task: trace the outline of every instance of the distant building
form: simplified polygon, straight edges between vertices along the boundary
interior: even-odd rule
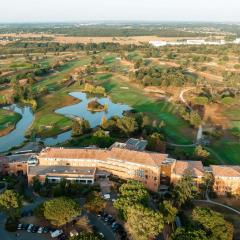
[[[220,195],[232,194],[233,195],[240,195],[240,166],[233,166],[227,165],[229,166],[223,165],[211,165],[212,173],[212,174],[214,178],[214,183],[213,188],[216,193]]]
[[[167,44],[167,42],[166,41],[162,41],[158,40],[160,41],[149,41],[149,45],[150,44],[156,47],[166,46]]]
[[[238,38],[234,40],[235,45],[236,44],[240,44],[240,38]]]
[[[205,40],[201,39],[189,39],[191,40],[187,40],[186,43],[189,45],[204,45],[206,43]]]

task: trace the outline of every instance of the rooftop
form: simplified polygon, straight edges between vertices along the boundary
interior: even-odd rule
[[[29,169],[29,174],[32,175],[58,175],[56,174],[63,175],[74,175],[83,176],[87,176],[91,177],[95,175],[96,168],[86,167],[81,167],[63,166],[30,166]]]
[[[68,159],[92,159],[101,160],[112,159],[122,161],[146,165],[156,166],[160,166],[161,164],[168,156],[167,154],[156,153],[150,152],[145,152],[132,150],[113,147],[112,149],[80,149],[58,148],[46,148],[40,153],[39,157],[51,158]]]
[[[204,169],[203,165],[201,161],[176,161],[175,165],[173,169],[173,172],[177,175],[191,174],[194,177],[202,177],[204,174]]]
[[[118,142],[116,142],[109,148],[115,148],[113,147],[126,149],[140,151],[144,151],[148,143],[147,140],[135,139],[136,138],[132,138],[128,139],[125,143]]]
[[[239,177],[240,179],[240,166],[221,165],[211,165],[212,172],[214,176],[225,177]]]

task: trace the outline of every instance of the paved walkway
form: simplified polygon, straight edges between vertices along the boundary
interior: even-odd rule
[[[240,215],[240,211],[237,210],[231,207],[230,207],[227,205],[222,204],[211,200],[193,200],[196,202],[203,202],[212,204],[220,206],[230,210],[234,212],[239,215]]]
[[[179,144],[169,143],[170,142],[166,143],[171,146],[178,147],[196,147],[201,141],[203,137],[203,130],[202,123],[198,128],[196,139],[196,141],[194,143],[190,144],[182,145],[184,144]],[[182,103],[192,111],[193,111],[192,107],[190,106],[184,98],[184,94],[189,91],[193,90],[195,88],[185,88],[187,89],[183,89],[180,94],[179,97]]]

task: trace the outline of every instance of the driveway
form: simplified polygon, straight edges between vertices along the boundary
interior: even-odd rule
[[[98,231],[103,233],[106,240],[114,240],[115,238],[114,234],[110,226],[105,223],[95,215],[90,213],[87,213],[87,215],[91,224],[95,225],[98,230]]]

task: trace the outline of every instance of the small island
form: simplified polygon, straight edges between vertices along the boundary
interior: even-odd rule
[[[100,103],[95,99],[93,100],[89,102],[88,101],[87,108],[88,110],[92,112],[96,112],[107,111],[108,107],[108,105],[106,104],[103,105]]]

